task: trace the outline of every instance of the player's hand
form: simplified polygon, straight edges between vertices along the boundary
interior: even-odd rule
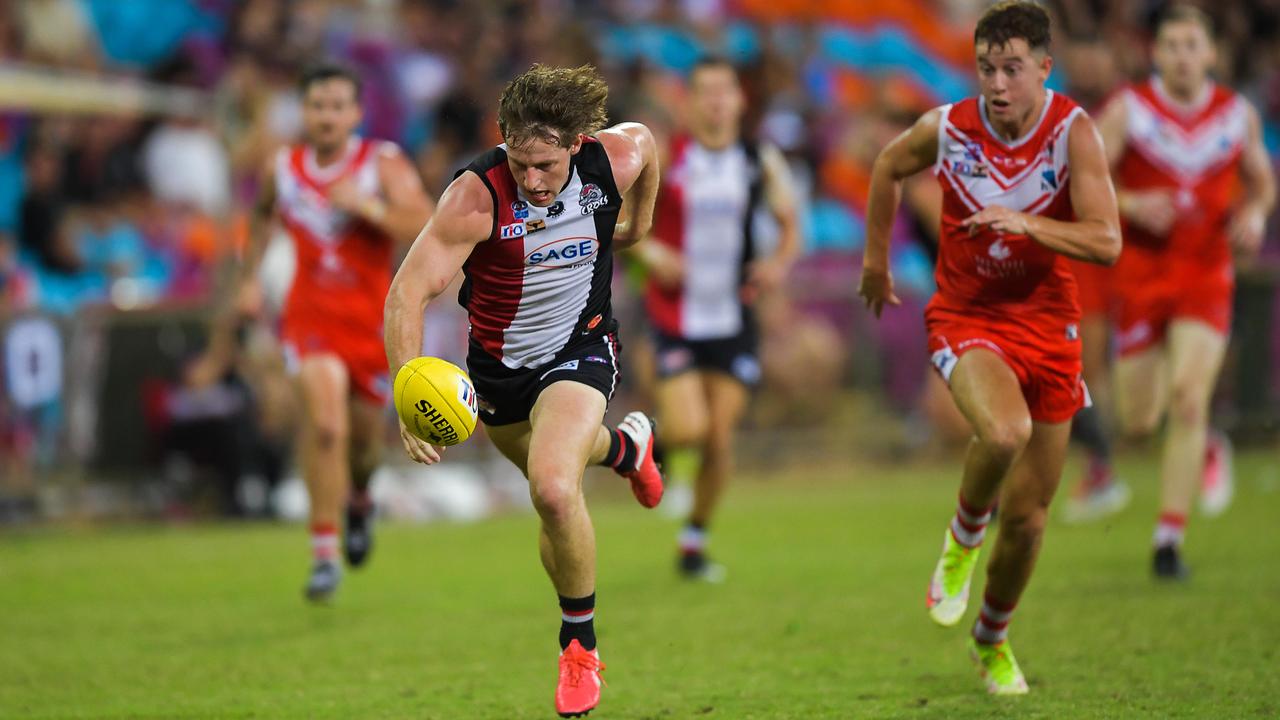
[[[235,293],[234,304],[235,312],[239,317],[256,318],[261,315],[264,302],[263,293],[260,282],[255,278],[248,278],[240,281]]]
[[[753,299],[757,296],[769,293],[779,288],[784,284],[789,268],[788,264],[772,258],[754,261],[749,265],[747,279],[748,289],[752,291]]]
[[[871,268],[864,266],[858,291],[859,296],[863,298],[866,305],[874,314],[876,318],[880,318],[885,305],[897,306],[901,305],[901,300],[894,294],[894,285],[891,273],[886,269]]]
[[[1121,209],[1127,220],[1134,225],[1157,237],[1166,237],[1173,227],[1178,217],[1178,210],[1173,192],[1166,190],[1153,190],[1140,192],[1126,192]]]
[[[441,459],[442,448],[434,446],[412,434],[401,420],[399,424],[400,433],[406,452],[413,461],[428,465],[438,463]]]
[[[342,179],[330,186],[327,194],[327,198],[331,206],[336,209],[351,214],[359,214],[362,204],[367,201],[368,196],[360,193],[353,179],[348,177]]]
[[[1256,205],[1247,205],[1234,214],[1228,227],[1228,236],[1238,255],[1245,259],[1252,259],[1260,250],[1263,242],[1266,222],[1266,215]]]
[[[990,206],[970,216],[963,221],[960,226],[968,228],[970,236],[985,228],[1008,234],[1024,235],[1029,234],[1028,215],[1000,206]]]
[[[681,254],[653,240],[645,240],[641,246],[642,260],[650,276],[659,287],[666,289],[679,289],[683,284],[686,270],[684,260]]]

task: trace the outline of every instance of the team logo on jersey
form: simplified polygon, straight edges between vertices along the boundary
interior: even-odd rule
[[[988,176],[988,172],[986,164],[980,162],[960,161],[956,161],[952,163],[952,169],[958,174],[973,177],[984,178]]]
[[[1007,259],[1011,256],[1012,252],[1004,243],[1003,238],[999,238],[992,243],[987,250],[990,257],[998,261],[1002,261]]]
[[[513,239],[525,236],[526,232],[526,228],[524,222],[518,222],[502,226],[500,230],[500,237],[503,239]]]
[[[546,229],[546,222],[541,219],[526,220],[525,225],[527,229],[526,234],[531,234]]]
[[[515,201],[511,203],[511,209],[515,219],[527,219],[529,216],[529,207],[527,202],[523,201]]]
[[[557,200],[550,206],[548,208],[546,212],[547,218],[554,218],[559,216],[565,211],[565,204],[561,201]]]
[[[1041,178],[1041,188],[1043,192],[1055,192],[1058,188],[1058,182],[1055,170],[1051,167],[1042,171]]]
[[[595,184],[587,184],[580,190],[579,201],[582,215],[588,215],[593,213],[608,202],[608,199],[602,190]]]
[[[564,268],[590,261],[594,256],[598,248],[597,239],[585,237],[572,237],[552,241],[538,247],[528,253],[525,257],[525,266],[531,268]]]

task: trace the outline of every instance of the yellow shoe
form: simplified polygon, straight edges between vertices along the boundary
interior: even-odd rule
[[[980,546],[969,548],[956,541],[950,529],[945,532],[943,551],[931,579],[927,596],[927,606],[930,617],[938,624],[947,627],[955,626],[964,614],[967,607],[971,579],[980,551]]]
[[[972,636],[968,639],[970,656],[979,667],[980,674],[988,692],[993,695],[1021,695],[1029,693],[1029,689],[1024,676],[1020,669],[1007,640],[994,644],[978,643]]]

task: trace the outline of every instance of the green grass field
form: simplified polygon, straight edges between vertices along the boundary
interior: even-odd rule
[[[1036,578],[1015,617],[1011,636],[1033,691],[1027,698],[988,699],[963,649],[964,630],[934,628],[923,611],[924,590],[955,495],[955,467],[864,468],[746,479],[731,493],[712,548],[731,570],[723,586],[683,585],[673,574],[674,524],[627,502],[624,490],[594,484],[592,492],[600,559],[598,625],[609,685],[594,718],[1239,718],[1280,716],[1280,463],[1274,453],[1237,457],[1237,502],[1221,520],[1193,520],[1187,554],[1195,575],[1186,586],[1158,586],[1147,575],[1156,481],[1149,458],[1127,459],[1121,469],[1137,490],[1134,505],[1117,522],[1087,527],[1051,526]],[[521,515],[471,525],[383,526],[372,566],[348,577],[332,607],[307,607],[301,600],[307,545],[301,528],[269,525],[83,530],[46,529],[0,534],[0,718],[551,718],[559,609],[535,556],[535,519]]]

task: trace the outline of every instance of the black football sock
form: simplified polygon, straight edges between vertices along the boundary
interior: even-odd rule
[[[628,471],[635,468],[638,455],[638,448],[630,436],[618,429],[612,429],[610,433],[610,446],[605,458],[600,464],[621,472]]]
[[[588,651],[596,649],[596,638],[594,628],[594,616],[595,592],[587,596],[580,598],[569,598],[559,595],[559,601],[562,612],[562,623],[559,636],[559,642],[562,650],[568,647],[571,641],[576,639]]]

